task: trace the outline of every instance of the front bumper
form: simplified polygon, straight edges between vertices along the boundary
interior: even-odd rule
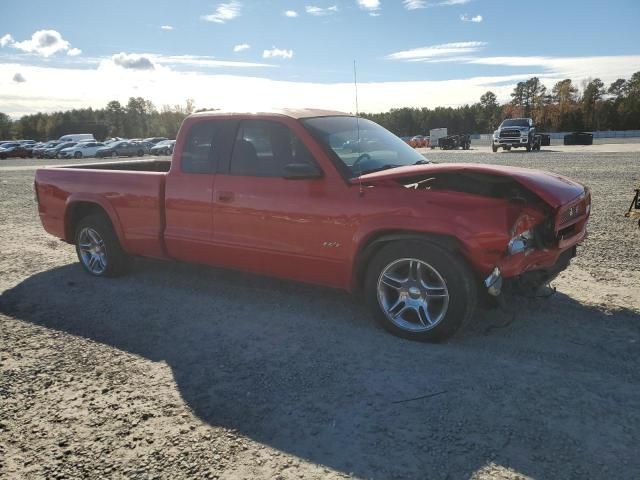
[[[522,147],[528,145],[528,137],[499,137],[497,138],[493,138],[493,142],[494,146],[503,146]]]
[[[547,284],[554,279],[569,266],[570,262],[576,255],[577,246],[574,246],[553,256],[553,262],[547,261],[531,265],[526,269],[516,275],[505,278],[500,267],[496,266],[489,276],[486,277],[483,282],[488,294],[495,297],[499,296],[505,288],[512,291],[517,291],[523,293],[530,293]],[[504,265],[508,270],[510,265]]]

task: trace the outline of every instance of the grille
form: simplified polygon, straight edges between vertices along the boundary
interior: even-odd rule
[[[586,199],[583,199],[574,205],[573,205],[568,209],[561,213],[558,222],[561,226],[571,222],[585,213],[586,209]]]
[[[502,130],[500,137],[513,138],[519,138],[520,136],[520,131],[518,130],[511,129],[509,130]]]

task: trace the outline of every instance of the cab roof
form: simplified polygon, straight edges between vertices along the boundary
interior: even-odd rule
[[[210,117],[223,116],[227,117],[242,116],[254,116],[258,117],[263,116],[286,116],[295,119],[332,116],[352,116],[352,114],[338,111],[307,108],[296,109],[285,108],[277,109],[254,111],[226,111],[222,110],[206,111],[195,113],[189,116],[196,117]]]

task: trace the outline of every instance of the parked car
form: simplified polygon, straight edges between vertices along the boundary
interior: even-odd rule
[[[420,135],[415,135],[417,136],[412,137],[409,144],[411,146],[414,148],[423,148],[426,146],[426,142],[424,136]]]
[[[371,121],[338,112],[296,109],[256,114],[202,112],[185,118],[178,135],[173,160],[147,160],[37,169],[35,187],[40,218],[46,231],[74,245],[80,262],[87,273],[99,277],[121,275],[131,263],[128,257],[137,255],[215,265],[361,292],[376,318],[390,331],[408,339],[438,341],[451,336],[472,317],[478,299],[487,296],[499,296],[504,282],[531,294],[568,266],[585,234],[591,206],[590,189],[568,178],[535,170],[483,164],[432,164],[390,132]],[[347,139],[361,136],[370,139],[355,152],[342,148]]]
[[[118,137],[114,137],[112,138],[107,139],[103,142],[105,145],[105,146],[115,142],[123,141],[129,139]]]
[[[94,135],[90,133],[86,133],[82,134],[69,134],[61,136],[59,139],[60,142],[72,142],[91,141],[95,141]]]
[[[61,150],[75,146],[78,142],[62,142],[53,147],[46,150],[43,153],[44,158],[48,158],[50,159],[57,158]]]
[[[33,157],[33,150],[40,147],[44,145],[41,141],[36,143],[30,143],[24,144],[25,150],[27,151],[28,157]]]
[[[164,140],[157,143],[151,148],[149,153],[152,155],[172,155],[173,151],[176,140]]]
[[[32,151],[32,156],[36,158],[44,158],[44,152],[48,149],[53,148],[61,143],[62,142],[54,141],[48,141],[50,142],[46,142],[42,145],[34,147]]]
[[[98,149],[104,147],[104,144],[99,142],[80,142],[71,147],[63,148],[59,153],[59,158],[81,158],[94,157]]]
[[[112,157],[127,156],[131,157],[144,155],[144,146],[128,141],[118,141],[105,146],[97,150],[95,156],[99,158],[111,156]]]
[[[150,153],[150,149],[154,146],[154,144],[145,140],[139,140],[141,141],[130,142],[142,147],[143,151],[144,154],[148,154]]]
[[[151,143],[155,145],[159,142],[169,140],[165,137],[151,137],[144,139],[144,141]]]
[[[28,158],[29,154],[26,147],[21,144],[17,142],[14,142],[5,144],[0,147],[0,159],[13,158],[18,158],[16,157],[24,158]]]

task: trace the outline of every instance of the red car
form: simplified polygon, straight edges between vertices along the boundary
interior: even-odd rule
[[[40,217],[45,230],[75,246],[82,267],[93,276],[114,276],[125,272],[131,255],[203,263],[361,292],[382,325],[393,333],[410,339],[436,341],[451,336],[472,317],[480,296],[500,294],[503,281],[533,288],[542,285],[567,267],[585,233],[590,210],[590,189],[565,177],[533,170],[474,164],[432,164],[393,134],[373,122],[342,113],[312,110],[288,110],[257,114],[196,113],[185,120],[178,135],[172,160],[154,160],[43,168],[36,171],[35,186]]]
[[[0,159],[15,158],[19,157],[22,158],[26,158],[30,156],[30,152],[27,148],[29,145],[22,144],[18,142],[4,143],[0,148]]]

